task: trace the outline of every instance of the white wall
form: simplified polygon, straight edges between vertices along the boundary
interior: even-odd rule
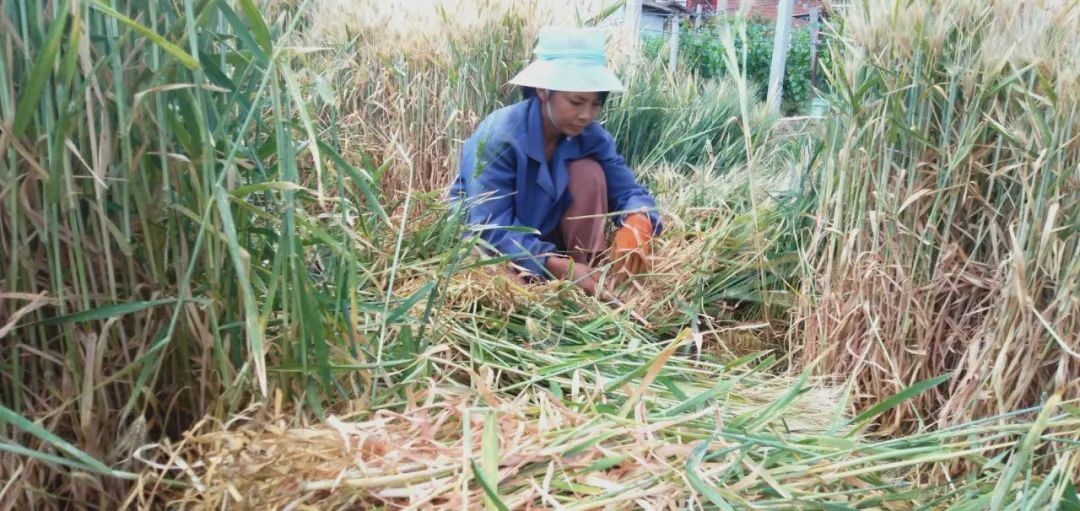
[[[642,12],[639,27],[644,35],[648,35],[657,36],[664,31],[666,18],[657,14]],[[623,7],[604,20],[600,25],[606,27],[618,26],[623,24],[626,16],[625,11],[625,7]],[[605,5],[611,5],[606,2]]]
[[[642,13],[640,28],[647,35],[658,35],[665,30],[665,25],[666,17],[650,13]]]

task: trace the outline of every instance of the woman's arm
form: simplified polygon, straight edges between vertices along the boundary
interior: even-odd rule
[[[462,162],[461,175],[465,182],[469,211],[467,222],[474,226],[484,226],[479,231],[479,235],[501,254],[511,256],[513,261],[535,275],[546,276],[547,254],[554,252],[556,246],[542,240],[536,230],[510,229],[505,227],[522,227],[515,210],[516,177],[519,170],[518,160],[523,156],[509,143],[484,144],[471,142],[466,144]]]
[[[592,150],[593,156],[604,170],[607,183],[609,203],[612,212],[620,212],[627,213],[639,211],[647,214],[653,227],[654,234],[662,233],[662,222],[656,207],[655,200],[648,190],[639,184],[623,158],[616,150],[613,137],[603,128],[596,124],[596,131],[590,134],[591,141],[594,146]],[[626,214],[613,217],[613,221],[617,226],[621,226]]]

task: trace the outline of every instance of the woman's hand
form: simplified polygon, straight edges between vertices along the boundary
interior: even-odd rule
[[[574,262],[568,258],[556,256],[549,256],[546,263],[547,269],[558,279],[571,281],[589,295],[599,297],[603,299],[606,295],[600,288],[598,281],[598,272],[589,266],[584,264]],[[572,268],[573,276],[568,275]]]
[[[616,233],[612,248],[613,271],[617,274],[633,275],[647,271],[649,267],[649,243],[652,237],[653,227],[647,215],[636,213],[627,216],[622,226]]]

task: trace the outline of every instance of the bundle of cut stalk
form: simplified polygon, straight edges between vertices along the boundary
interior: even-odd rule
[[[1039,404],[1057,389],[1075,398],[1080,390],[1080,149],[1080,14],[1075,1],[1020,2],[1002,1],[858,1],[843,19],[842,49],[827,72],[834,93],[824,152],[812,182],[819,206],[806,266],[805,292],[793,345],[807,362],[822,356],[825,373],[849,380],[863,403],[929,377],[951,373],[950,381],[891,411],[881,424],[881,433],[911,432],[930,425],[943,427]]]
[[[148,446],[138,455],[157,469],[142,478],[142,487],[155,489],[145,497],[191,509],[384,507],[392,509],[465,509],[486,505],[499,509],[565,508],[569,509],[708,508],[800,509],[821,507],[907,509],[918,507],[976,509],[991,503],[1023,502],[1034,508],[1054,508],[1076,499],[1066,491],[1069,467],[1075,464],[1063,439],[1080,433],[1080,418],[1057,413],[1057,398],[1032,422],[995,420],[885,441],[867,441],[856,434],[865,417],[850,421],[830,416],[836,391],[803,389],[803,382],[760,378],[746,361],[715,368],[678,357],[645,359],[638,377],[617,383],[594,378],[587,366],[564,378],[554,377],[548,390],[534,387],[521,392],[495,388],[479,363],[470,370],[442,357],[459,347],[443,346],[428,358],[450,374],[473,374],[457,384],[446,375],[406,398],[399,411],[360,412],[308,426],[283,410],[280,395],[273,411],[255,407],[225,423],[205,422],[177,443]],[[1063,468],[1044,476],[1016,477],[1031,460],[1034,446],[1051,446]],[[978,475],[945,483],[948,463],[958,460],[980,465]],[[697,387],[685,375],[700,372],[719,375],[712,387]],[[163,476],[184,481],[187,489],[160,487],[156,481]],[[1012,455],[1004,465],[995,454]]]

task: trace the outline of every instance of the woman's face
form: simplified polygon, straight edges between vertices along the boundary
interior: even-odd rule
[[[537,94],[544,104],[544,114],[550,124],[566,136],[575,136],[581,133],[598,115],[603,102],[598,92],[558,92],[539,89]]]

